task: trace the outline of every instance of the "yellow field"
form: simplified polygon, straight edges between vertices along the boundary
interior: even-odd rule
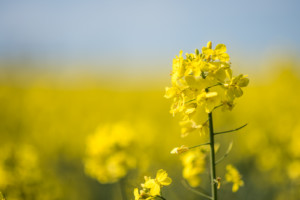
[[[137,90],[133,89],[121,90],[99,84],[83,84],[77,83],[72,86],[61,84],[53,84],[49,81],[39,82],[32,81],[26,84],[21,81],[3,79],[0,84],[0,188],[7,200],[24,199],[79,199],[90,199],[117,200],[122,199],[122,191],[127,195],[127,199],[134,199],[133,189],[141,184],[145,175],[154,177],[158,169],[165,169],[173,180],[171,185],[163,189],[164,196],[171,200],[194,199],[202,199],[182,186],[182,165],[179,156],[169,154],[173,147],[184,145],[192,146],[204,142],[207,136],[192,134],[182,139],[180,135],[179,117],[174,117],[169,113],[170,101],[164,98],[164,86]],[[214,114],[214,124],[217,131],[232,129],[247,123],[249,125],[237,132],[217,136],[217,141],[220,145],[220,152],[216,156],[220,158],[232,139],[233,148],[229,156],[217,166],[217,172],[221,177],[225,170],[226,163],[232,162],[239,170],[245,183],[238,192],[232,193],[230,184],[223,183],[219,192],[221,199],[256,199],[295,200],[300,198],[300,95],[299,91],[300,79],[297,65],[281,67],[276,73],[265,73],[266,80],[262,79],[256,83],[250,81],[250,85],[245,90],[243,98],[237,100],[237,105],[232,112],[224,112],[217,110]],[[206,168],[201,176],[203,190],[209,191],[209,181]]]

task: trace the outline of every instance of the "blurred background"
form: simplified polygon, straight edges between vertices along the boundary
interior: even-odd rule
[[[180,51],[191,52],[206,45],[207,41],[225,44],[231,59],[233,72],[236,76],[241,73],[249,75],[250,84],[232,112],[217,111],[215,115],[215,129],[220,131],[235,128],[248,122],[247,127],[234,134],[220,136],[216,139],[220,144],[220,157],[232,140],[233,149],[229,157],[216,167],[218,175],[222,177],[227,163],[233,163],[242,174],[245,185],[236,193],[232,193],[230,185],[224,185],[219,192],[220,199],[273,199],[277,200],[300,199],[300,92],[299,55],[300,49],[299,2],[295,0],[235,1],[131,1],[77,1],[33,1],[2,0],[0,7],[0,190],[8,200],[17,199],[101,199],[105,200],[134,199],[133,189],[140,186],[145,175],[154,177],[157,170],[162,168],[168,171],[173,183],[162,191],[166,199],[202,199],[182,186],[182,166],[179,158],[169,153],[172,148],[184,144],[190,147],[206,140],[195,134],[183,139],[180,135],[179,119],[169,113],[171,102],[163,97],[165,87],[171,85],[170,76],[172,60]],[[204,179],[202,185],[209,192],[209,182]]]

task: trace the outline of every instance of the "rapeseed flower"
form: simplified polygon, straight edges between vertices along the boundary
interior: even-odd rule
[[[225,93],[229,100],[233,101],[235,99],[233,98],[239,97],[243,95],[242,87],[246,87],[249,83],[249,80],[246,75],[242,75],[242,74],[238,76],[233,78],[227,83],[224,84],[225,89],[226,87],[226,91]]]
[[[125,176],[129,170],[136,168],[137,164],[137,158],[134,154],[135,140],[135,133],[133,129],[126,123],[121,122],[112,125],[108,125],[100,127],[96,132],[96,133],[90,136],[87,141],[87,149],[85,161],[85,172],[90,176],[96,179],[101,183],[112,183],[116,182],[121,178]]]
[[[205,171],[205,167],[206,161],[205,162],[206,154],[206,153],[202,151],[201,152],[202,148],[200,150],[198,149],[190,150],[184,154],[182,154],[181,159],[183,166],[183,170],[182,174],[183,176],[188,182],[190,186],[195,187],[199,186],[201,182],[201,179],[200,174],[201,174]]]
[[[138,188],[135,188],[134,191],[135,200],[139,200],[150,199],[153,197],[149,196],[149,194],[145,193],[145,191],[144,190],[140,190],[140,192]]]
[[[150,194],[152,196],[160,195],[160,190],[162,186],[166,186],[171,184],[172,180],[168,175],[166,171],[162,169],[161,169],[157,172],[155,180],[150,178],[152,177],[145,177],[145,183],[141,185],[145,188],[150,189],[149,195]]]
[[[181,137],[185,137],[191,133],[192,132],[198,132],[200,136],[205,135],[207,135],[209,132],[209,126],[208,121],[203,122],[203,123],[198,125],[192,120],[185,120],[187,121],[182,121],[180,122],[181,128]]]
[[[232,192],[234,192],[238,191],[239,187],[244,185],[244,183],[240,174],[236,168],[231,165],[227,165],[226,168],[227,172],[225,176],[227,182],[232,182],[233,184],[232,188]]]
[[[197,96],[197,98],[198,104],[205,107],[205,111],[208,113],[210,113],[218,103],[218,98],[217,100],[218,94],[217,92],[203,92]]]
[[[153,179],[150,177],[145,176],[145,183],[141,184],[141,185],[143,189],[139,191],[138,188],[135,188],[134,191],[135,200],[142,200],[146,199],[146,200],[155,198],[156,196],[160,196],[161,194],[161,189],[163,186],[167,186],[171,184],[172,183],[172,179],[170,178],[165,170],[161,169],[157,171],[157,173],[155,179]]]
[[[189,148],[183,145],[181,147],[177,147],[172,150],[171,153],[172,154],[180,154],[185,152],[189,150]]]
[[[202,50],[203,54],[209,57],[211,57],[212,60],[229,61],[230,59],[229,55],[226,53],[227,49],[225,45],[223,44],[218,44],[213,51],[212,47],[212,43],[210,42],[209,41],[207,47],[203,47]]]

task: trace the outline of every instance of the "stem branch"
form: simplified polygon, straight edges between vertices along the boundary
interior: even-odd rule
[[[204,89],[207,90],[213,87],[220,85],[222,85],[222,83],[217,83],[217,84],[210,86]]]
[[[207,145],[211,144],[209,143],[211,142],[206,142],[208,143],[205,143],[197,145],[196,145],[188,148],[191,149],[202,146]]]
[[[219,159],[214,163],[217,165],[219,163],[228,156],[232,148],[233,143],[232,141],[229,145],[227,150],[225,154]]]
[[[154,196],[157,197],[163,200],[167,200],[163,197],[158,195]]]
[[[128,198],[127,199],[126,186],[126,178],[121,178],[123,179],[120,179],[119,183],[122,199],[123,200],[127,200]]]
[[[182,183],[184,187],[196,194],[200,196],[204,197],[208,199],[213,200],[211,196],[205,194],[192,188],[188,186],[186,182],[183,180]]]
[[[244,125],[235,129],[229,130],[227,131],[217,132],[213,134],[216,135],[226,133],[237,131],[243,128],[249,124],[244,124]]]

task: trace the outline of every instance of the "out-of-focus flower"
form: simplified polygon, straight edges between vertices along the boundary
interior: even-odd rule
[[[87,155],[85,161],[85,169],[86,173],[92,177],[97,179],[101,183],[112,183],[117,181],[121,178],[125,176],[130,169],[134,169],[137,164],[137,159],[134,155],[135,134],[133,129],[126,123],[121,122],[111,125],[104,126],[99,128],[96,133],[90,136],[87,141]]]
[[[183,176],[188,182],[192,187],[196,187],[200,185],[201,181],[201,179],[200,174],[204,172],[205,170],[205,165],[206,161],[205,160],[206,156],[205,152],[201,151],[202,149],[203,148],[198,148],[189,151],[184,154],[182,154],[181,159],[183,166],[183,173],[182,171]]]
[[[27,144],[8,144],[4,146],[1,146],[0,163],[0,189],[3,193],[7,199],[46,199],[57,199],[60,195],[58,190],[53,188],[53,179],[45,174],[42,169],[39,155],[34,146]],[[4,195],[0,194],[0,200],[4,199]],[[45,178],[48,181],[44,181]]]
[[[180,122],[181,128],[181,137],[185,137],[191,133],[194,132],[198,132],[200,136],[205,135],[209,133],[209,126],[208,121],[206,121],[203,123],[198,125],[192,120],[185,120],[187,121],[182,121]]]
[[[231,165],[227,165],[226,168],[227,172],[225,176],[227,182],[232,182],[233,184],[232,188],[232,192],[237,192],[239,188],[239,187],[244,185],[244,183],[240,174],[236,168]]]
[[[296,160],[292,162],[288,165],[287,169],[288,173],[288,175],[289,177],[294,180],[300,178],[300,160]]]
[[[180,154],[185,152],[189,150],[189,148],[183,145],[181,147],[177,147],[171,150],[173,151],[169,152],[172,154]]]

